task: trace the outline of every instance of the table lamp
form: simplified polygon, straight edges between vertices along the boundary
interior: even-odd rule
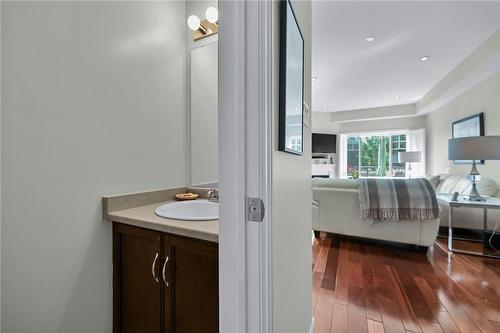
[[[472,184],[472,189],[469,195],[469,201],[486,201],[486,199],[481,196],[477,190],[476,177],[480,175],[480,174],[476,167],[476,160],[500,160],[500,136],[478,136],[476,137],[467,137],[450,139],[448,143],[448,160],[472,160],[472,168],[469,174]]]
[[[400,163],[409,163],[408,168],[408,172],[411,179],[411,163],[417,163],[422,161],[422,152],[418,151],[413,151],[409,152],[398,152],[398,159]]]

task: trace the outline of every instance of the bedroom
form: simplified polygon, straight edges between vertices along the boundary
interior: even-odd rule
[[[499,264],[500,234],[498,230],[500,195],[499,189],[500,77],[500,2],[376,2],[313,2],[312,37],[312,128],[313,226],[313,307],[316,332],[498,332],[500,328],[500,277]],[[431,191],[414,191],[413,186],[422,188],[422,184],[433,186]]]

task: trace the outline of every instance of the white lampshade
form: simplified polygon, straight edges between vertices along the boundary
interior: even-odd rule
[[[467,137],[450,139],[448,143],[448,160],[500,160],[500,136],[479,136],[477,137]]]
[[[422,160],[422,152],[418,151],[413,151],[411,152],[398,152],[398,159],[400,163],[404,163],[409,162],[407,163],[421,162]]]
[[[218,12],[217,8],[213,7],[208,7],[206,10],[205,14],[207,21],[209,21],[211,23],[216,23],[218,20]]]
[[[194,15],[190,15],[187,20],[187,24],[190,29],[194,31],[198,30],[200,27],[200,20],[198,16]]]

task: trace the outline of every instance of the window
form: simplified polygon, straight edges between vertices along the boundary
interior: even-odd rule
[[[347,170],[348,174],[352,174],[352,171],[359,171],[359,162],[360,154],[359,155],[360,138],[358,137],[349,137],[347,141]]]
[[[398,163],[398,152],[405,152],[407,147],[406,142],[407,137],[403,134],[404,135],[391,135],[391,145],[392,151],[391,155],[392,165],[391,169],[394,177],[406,177],[406,163]]]
[[[357,171],[360,177],[406,177],[406,163],[398,163],[398,152],[403,152],[407,150],[408,133],[384,133],[365,135],[347,135],[344,141],[345,160],[340,162],[345,165],[343,175],[348,177],[352,175],[353,171]]]

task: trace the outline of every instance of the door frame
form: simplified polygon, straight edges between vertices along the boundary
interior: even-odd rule
[[[220,327],[221,333],[243,332],[256,332],[267,333],[272,331],[271,201],[273,136],[272,125],[272,93],[273,1],[220,1],[219,6],[220,17],[219,46],[219,173],[220,205],[219,239]],[[266,211],[262,222],[247,222],[245,201],[247,197],[258,197],[262,199]]]

